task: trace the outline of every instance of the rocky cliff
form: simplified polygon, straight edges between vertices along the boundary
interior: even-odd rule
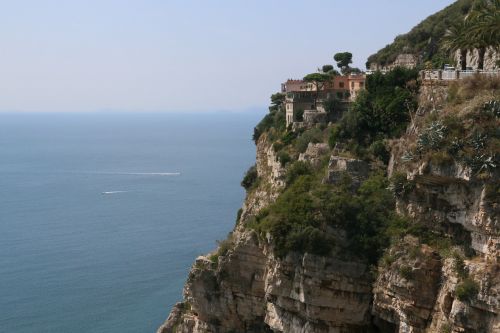
[[[477,39],[471,43],[475,36],[466,31],[460,32],[465,35],[461,45],[450,45],[448,36],[453,36],[452,31],[462,24],[467,18],[470,22],[474,11],[481,7],[486,6],[486,11],[493,14],[499,10],[500,5],[497,1],[481,0],[458,0],[442,10],[428,17],[406,33],[397,36],[392,43],[387,45],[369,57],[365,67],[371,70],[389,70],[399,66],[411,68],[416,66],[425,67],[427,62],[431,62],[434,68],[443,68],[443,64],[449,64],[460,69],[460,51],[462,47],[466,54],[466,66],[473,69],[481,68],[480,49],[484,49],[482,65],[484,70],[497,70],[500,64],[500,57],[497,51],[500,38],[498,34],[498,19],[493,19],[493,32],[487,34],[492,40]],[[483,25],[486,19],[482,17],[479,21]]]
[[[282,175],[283,171],[266,136],[262,136],[257,143],[257,168],[262,185],[250,192],[244,205],[240,220],[230,238],[230,248],[226,253],[217,255],[211,254],[197,258],[189,275],[184,291],[185,301],[176,305],[166,322],[157,332],[174,332],[365,332],[370,323],[370,313],[372,277],[366,264],[343,259],[335,256],[320,256],[292,253],[283,258],[277,258],[273,253],[273,239],[259,239],[255,232],[245,226],[252,216],[273,202],[283,185]],[[324,147],[310,144],[305,155],[310,159],[314,159],[325,153]],[[329,173],[345,170],[354,162],[348,161],[341,166],[332,166]]]
[[[500,268],[498,263],[500,247],[498,157],[499,149],[500,85],[497,79],[476,79],[441,89],[439,107],[427,101],[432,96],[427,87],[421,86],[418,110],[411,116],[405,133],[385,141],[390,157],[389,161],[360,155],[348,143],[326,144],[328,133],[337,133],[343,125],[313,126],[298,133],[286,131],[278,133],[271,127],[257,138],[256,179],[248,190],[236,227],[228,238],[213,253],[197,258],[189,274],[184,290],[184,300],[176,305],[157,333],[296,332],[500,332]],[[371,144],[370,150],[381,156],[376,144]],[[389,192],[394,199],[394,207],[387,197]],[[391,192],[383,184],[388,181]]]

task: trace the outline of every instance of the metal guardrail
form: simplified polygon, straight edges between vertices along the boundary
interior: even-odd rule
[[[488,76],[500,76],[500,70],[487,70],[489,71],[481,70],[425,70],[421,72],[421,80],[435,80],[442,81],[440,80],[446,81],[459,80],[467,77],[471,77],[475,75]]]

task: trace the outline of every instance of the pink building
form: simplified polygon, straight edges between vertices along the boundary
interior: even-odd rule
[[[366,76],[365,74],[349,74],[351,75],[347,76],[349,86],[350,98],[352,102],[356,97],[360,90],[364,89],[365,88]]]
[[[350,89],[351,81],[351,76],[334,76],[331,81],[327,82],[321,87],[319,93],[316,89],[316,86],[312,83],[301,80],[296,80],[290,79],[283,83],[281,91],[286,95],[285,101],[286,119],[287,126],[295,121],[295,116],[301,111],[315,110],[319,112],[325,112],[323,106],[323,101],[330,99],[336,99],[340,101],[347,102],[351,101],[352,92],[356,93],[360,85],[358,81],[354,83],[354,88]],[[358,76],[354,79],[358,80]],[[364,85],[364,80],[362,84]]]

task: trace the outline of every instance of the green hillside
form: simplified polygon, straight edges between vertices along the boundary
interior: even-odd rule
[[[471,8],[475,0],[459,0],[442,10],[430,16],[424,20],[407,33],[396,37],[393,43],[388,45],[369,57],[366,65],[368,69],[371,63],[376,63],[383,66],[392,63],[399,54],[406,53],[417,55],[420,63],[431,60],[435,66],[439,66],[450,61],[449,56],[440,49],[441,41],[447,29],[454,23],[463,20]]]

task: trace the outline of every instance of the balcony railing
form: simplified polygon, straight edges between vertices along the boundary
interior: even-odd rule
[[[420,72],[421,78],[423,80],[449,81],[458,80],[468,77],[471,77],[475,75],[488,76],[500,76],[500,70],[425,70]]]

